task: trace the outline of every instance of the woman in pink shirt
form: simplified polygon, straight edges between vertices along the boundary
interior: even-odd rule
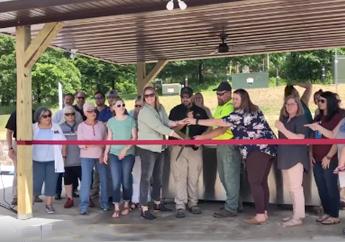
[[[107,189],[107,170],[106,165],[103,161],[104,149],[105,145],[79,145],[80,149],[81,164],[82,170],[82,177],[80,193],[80,215],[88,215],[89,199],[90,189],[92,177],[92,172],[95,166],[99,173],[100,179],[100,203],[101,209],[105,210],[105,211],[109,209]],[[78,140],[105,140],[106,136],[106,128],[102,121],[97,121],[96,117],[96,113],[95,106],[91,104],[85,103],[83,109],[87,119],[78,126],[77,134]]]

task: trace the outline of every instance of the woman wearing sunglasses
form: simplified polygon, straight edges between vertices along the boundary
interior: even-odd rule
[[[140,196],[139,201],[141,205],[141,215],[144,219],[152,220],[156,218],[150,211],[148,208],[148,193],[152,184],[151,197],[154,202],[154,210],[167,211],[172,211],[160,203],[162,180],[164,156],[162,152],[164,151],[165,147],[161,145],[137,145],[140,149],[138,150],[141,160],[141,169],[140,192]],[[185,124],[181,121],[170,121],[163,106],[159,103],[158,96],[154,88],[150,86],[144,88],[143,95],[143,107],[140,111],[138,117],[138,140],[163,140],[165,136],[171,136],[177,138],[182,138],[169,127],[174,127]]]
[[[339,215],[340,199],[338,184],[338,174],[334,173],[334,170],[338,167],[337,149],[337,145],[312,145],[311,147],[310,158],[313,164],[313,169],[315,181],[317,186],[322,206],[324,211],[324,215],[319,217],[316,221],[325,225],[336,224],[340,223]],[[336,127],[340,128],[342,126],[337,126],[342,118],[339,106],[339,101],[335,93],[327,91],[322,93],[321,94],[318,100],[319,115],[315,117],[313,124],[305,125],[313,130],[314,130],[314,137],[319,139],[333,136],[333,131],[336,135],[338,132]]]
[[[135,159],[134,152],[134,145],[107,145],[105,150],[104,163],[110,163],[110,167],[113,187],[112,196],[114,207],[114,212],[112,216],[114,218],[118,218],[122,215],[128,215],[130,208],[130,202],[132,194],[132,171]],[[107,121],[108,133],[107,140],[137,140],[137,134],[135,120],[127,114],[124,101],[118,97],[113,100],[110,108],[116,115]],[[121,211],[120,209],[120,203],[123,199],[123,206]],[[121,196],[121,189],[122,191],[122,199]]]
[[[73,187],[72,189],[72,185],[76,180],[76,186],[78,183],[78,179],[81,180],[81,171],[80,150],[78,145],[68,145],[64,147],[64,164],[65,166],[64,181],[66,197],[66,201],[63,208],[69,208],[73,207],[74,203],[72,193]],[[76,121],[76,110],[71,106],[67,106],[63,109],[64,115],[64,122],[60,124],[60,126],[67,140],[77,140],[77,132],[78,124]]]
[[[58,173],[64,172],[64,166],[62,152],[62,145],[33,145],[33,180],[34,196],[37,196],[41,194],[42,187],[44,182],[44,194],[46,199],[45,202],[45,209],[47,213],[52,214],[56,212],[53,206],[53,198],[55,195],[57,179],[58,179]],[[65,140],[65,137],[59,125],[52,122],[52,113],[47,107],[39,107],[34,114],[36,122],[33,126],[33,140]]]
[[[79,145],[80,151],[81,162],[82,172],[82,178],[80,192],[80,215],[87,215],[90,202],[89,196],[90,194],[90,187],[92,179],[92,172],[95,166],[98,170],[100,182],[100,205],[102,210],[106,211],[109,209],[107,189],[107,167],[104,163],[103,154],[104,156],[104,145]],[[86,140],[101,141],[106,138],[106,128],[103,122],[97,120],[96,109],[94,105],[89,103],[85,103],[83,107],[84,113],[86,117],[85,121],[79,124],[77,131],[77,140]]]

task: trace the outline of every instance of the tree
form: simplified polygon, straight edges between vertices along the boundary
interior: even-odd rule
[[[7,105],[14,101],[15,97],[16,87],[16,73],[15,52],[15,48],[13,39],[8,36],[4,35],[0,37],[0,85],[0,100],[1,104]]]
[[[64,93],[73,93],[81,87],[81,83],[80,82],[81,76],[79,71],[76,67],[71,59],[67,57],[66,53],[62,51],[53,49],[48,49],[40,58],[34,66],[32,70],[32,81],[33,99],[34,103],[42,104],[43,103],[57,103],[58,99],[58,81],[62,84]]]

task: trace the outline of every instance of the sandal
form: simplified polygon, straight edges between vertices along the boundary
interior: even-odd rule
[[[340,219],[338,218],[332,217],[328,217],[328,218],[322,221],[321,224],[324,225],[333,225],[338,224],[340,223]]]
[[[324,214],[324,215],[317,218],[316,221],[316,222],[320,222],[320,223],[329,218],[330,216],[326,214]]]
[[[124,207],[121,212],[121,215],[125,215],[124,216],[129,214],[130,210],[129,207]]]
[[[119,218],[120,216],[120,210],[115,210],[112,216],[114,218]]]
[[[134,203],[130,203],[130,209],[131,211],[135,210],[138,206],[138,204]]]
[[[289,227],[293,227],[303,225],[303,221],[301,219],[291,218],[291,219],[287,221],[282,223],[282,225],[284,228]]]

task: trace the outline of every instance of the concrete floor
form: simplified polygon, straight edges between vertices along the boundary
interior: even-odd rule
[[[342,233],[345,224],[326,226],[315,223],[316,214],[309,211],[308,215],[303,226],[291,228],[281,228],[280,219],[290,214],[290,210],[271,205],[270,210],[270,218],[268,223],[263,225],[248,225],[242,221],[254,213],[254,208],[250,206],[245,206],[244,211],[237,218],[216,219],[211,215],[223,205],[218,202],[202,202],[201,207],[204,212],[200,215],[193,215],[188,213],[186,219],[176,219],[174,212],[162,213],[157,212],[158,219],[151,221],[146,221],[139,216],[139,211],[134,211],[127,216],[116,219],[111,218],[112,211],[102,212],[96,208],[90,209],[90,214],[86,216],[79,215],[78,207],[67,209],[63,208],[64,199],[55,203],[56,214],[50,215],[45,213],[43,204],[36,203],[33,210],[34,218],[26,220],[17,220],[15,214],[0,207],[0,241],[21,241],[44,240],[70,241],[74,240],[87,241],[112,241],[147,240],[187,240],[191,241],[210,240],[284,240],[345,241],[345,237]],[[5,193],[9,199],[10,187],[1,190],[0,194]],[[341,216],[344,220],[345,211],[341,211]]]

